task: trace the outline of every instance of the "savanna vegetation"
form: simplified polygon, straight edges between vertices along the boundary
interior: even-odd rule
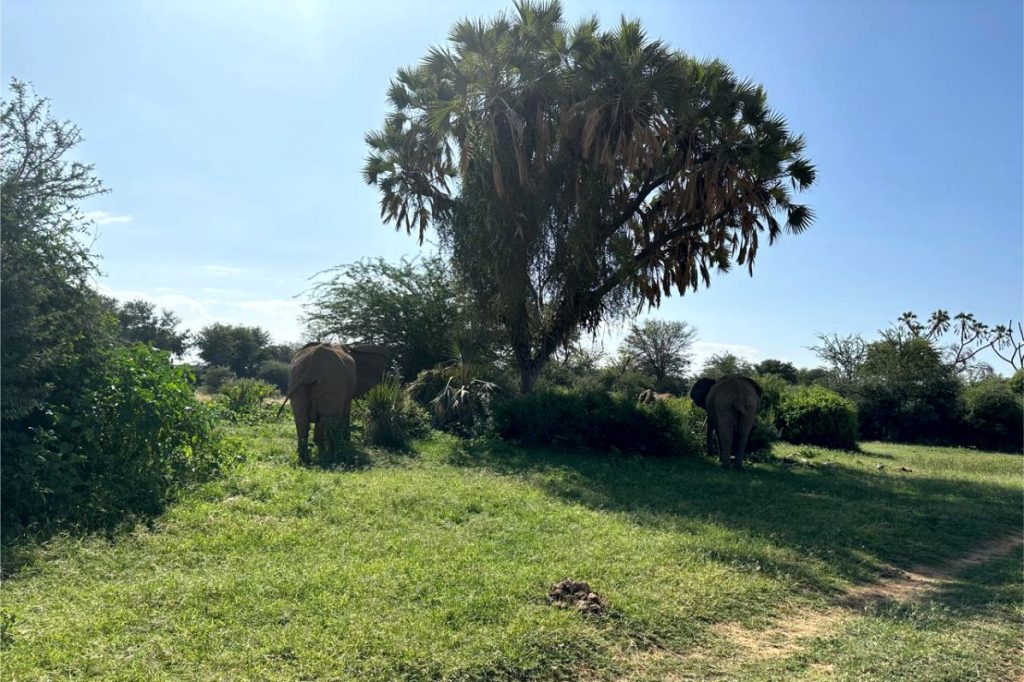
[[[194,332],[146,300],[113,301],[94,291],[95,258],[80,237],[89,226],[79,202],[105,191],[91,166],[73,159],[82,135],[18,80],[2,107],[2,435],[2,667],[11,679],[340,679],[385,680],[725,679],[988,680],[1020,677],[1021,518],[1024,411],[1021,329],[937,310],[925,323],[909,312],[875,338],[818,334],[819,368],[720,353],[696,364],[694,325],[640,313],[740,265],[752,273],[758,247],[809,228],[814,213],[793,196],[814,183],[816,169],[762,89],[715,60],[700,61],[648,37],[637,21],[604,30],[594,19],[570,27],[557,3],[519,3],[507,16],[455,24],[447,46],[432,48],[418,66],[399,70],[387,93],[391,109],[381,129],[369,133],[365,180],[379,189],[384,220],[439,245],[437,254],[399,262],[365,259],[322,272],[307,297],[304,334],[310,339],[379,345],[388,352],[388,375],[355,403],[351,433],[331,434],[308,467],[297,463],[294,424],[278,410],[298,345],[276,344],[262,328],[214,323]],[[696,379],[753,377],[761,392],[746,474],[722,470],[706,456],[706,413],[687,397]],[[586,610],[551,587],[566,578],[585,582]],[[624,340],[607,350],[588,333],[620,322]],[[991,352],[1014,372],[1009,380],[979,360]]]

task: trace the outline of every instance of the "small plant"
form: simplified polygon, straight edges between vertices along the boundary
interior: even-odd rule
[[[396,379],[388,378],[370,390],[358,405],[358,414],[363,426],[363,438],[367,444],[399,449],[406,449],[412,439],[425,434],[429,428],[429,418],[425,411],[410,398]]]
[[[484,362],[471,360],[457,343],[450,361],[434,368],[420,372],[415,381],[409,387],[409,393],[421,404],[425,405],[431,414],[433,425],[437,428],[469,436],[478,435],[486,429],[490,421],[491,403],[498,390],[498,385],[482,378],[489,370]]]
[[[265,402],[276,393],[276,389],[271,385],[263,381],[255,379],[238,379],[227,384],[223,388],[215,403],[220,408],[221,416],[231,421],[260,421],[267,418],[273,414],[273,407]]]

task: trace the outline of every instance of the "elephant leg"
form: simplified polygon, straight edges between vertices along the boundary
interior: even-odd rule
[[[308,438],[310,426],[309,415],[307,409],[308,405],[304,395],[300,395],[303,391],[299,391],[294,397],[293,402],[293,416],[296,428],[298,456],[301,464],[309,464]]]
[[[316,421],[314,429],[314,441],[318,448],[321,457],[322,457],[325,449],[325,442],[326,418],[322,417]]]
[[[710,458],[716,456],[716,452],[718,447],[716,437],[716,431],[713,419],[709,414],[708,416],[706,426],[706,446],[707,454]]]
[[[351,417],[352,399],[350,398],[344,402],[342,415],[341,418],[341,428],[342,438],[346,441],[350,440],[351,434]]]
[[[742,468],[742,462],[745,456],[748,440],[756,418],[756,412],[751,411],[740,415],[737,421],[737,426],[734,444],[734,457],[733,462],[734,468],[738,469]]]
[[[720,462],[723,467],[728,468],[732,465],[732,457],[734,453],[733,444],[737,421],[736,416],[731,410],[726,410],[716,418],[716,424],[718,436]]]

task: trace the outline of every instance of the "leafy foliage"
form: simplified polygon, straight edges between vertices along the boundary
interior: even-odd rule
[[[214,432],[212,412],[195,400],[187,371],[172,365],[167,354],[141,345],[108,350],[86,381],[62,403],[50,403],[45,420],[14,436],[11,448],[5,449],[3,461],[3,526],[18,527],[34,524],[54,526],[67,521],[93,526],[115,524],[131,513],[149,514],[157,512],[181,485],[213,475],[227,460]]]
[[[270,418],[276,412],[276,407],[266,402],[277,393],[274,386],[258,379],[243,378],[227,382],[222,388],[215,402],[220,409],[222,415],[232,421],[258,421]]]
[[[180,486],[216,471],[224,459],[207,409],[195,401],[189,371],[172,365],[168,355],[144,346],[119,344],[118,321],[101,298],[89,287],[88,277],[95,272],[93,257],[80,239],[89,224],[77,207],[80,200],[104,192],[90,165],[69,159],[82,138],[77,126],[51,118],[47,100],[37,98],[25,84],[15,80],[10,85],[15,97],[1,106],[0,132],[2,191],[0,352],[2,396],[0,479],[3,503],[0,519],[6,532],[29,526],[53,529],[65,524],[92,526],[116,524],[130,513],[155,513]]]
[[[342,265],[327,271],[331,278],[314,286],[312,302],[305,306],[307,324],[311,335],[316,338],[335,337],[344,341],[357,341],[379,345],[387,349],[396,364],[401,378],[407,381],[414,379],[418,374],[448,360],[453,346],[472,348],[491,345],[488,330],[480,325],[470,313],[468,301],[459,292],[450,268],[439,256],[391,264],[380,258]]]
[[[260,368],[257,373],[257,378],[265,382],[274,386],[280,393],[285,394],[288,386],[290,366],[289,363],[276,360],[267,360],[261,364]]]
[[[427,407],[431,414],[434,427],[466,435],[478,435],[486,429],[490,420],[490,405],[493,398],[500,389],[497,384],[484,378],[490,374],[489,367],[484,363],[473,360],[457,347],[454,356],[448,363],[439,365],[433,369],[421,372],[409,388],[410,394]]]
[[[219,393],[224,386],[238,378],[230,368],[215,365],[203,367],[200,378],[203,389],[210,393]]]
[[[501,437],[524,444],[538,446],[585,447],[597,450],[616,450],[646,455],[679,456],[696,454],[700,449],[680,411],[669,406],[666,401],[647,406],[638,405],[636,400],[600,392],[538,391],[534,393],[496,402],[494,410],[495,428]]]
[[[602,30],[595,19],[567,27],[558,2],[520,3],[513,14],[484,21],[462,20],[451,29],[449,46],[432,48],[418,67],[399,70],[388,92],[391,109],[382,128],[366,136],[371,152],[364,171],[366,181],[380,189],[383,219],[424,238],[432,225],[479,305],[505,327],[524,391],[531,390],[541,368],[557,349],[604,320],[710,282],[712,269],[727,270],[735,263],[751,270],[764,233],[771,244],[785,231],[802,232],[813,220],[810,208],[792,202],[792,192],[812,185],[816,169],[803,155],[804,139],[790,132],[783,117],[769,108],[763,88],[736,77],[721,61],[698,61],[647,37],[638,22],[624,21],[614,30]]]
[[[861,335],[853,334],[844,337],[837,334],[830,335],[818,334],[819,345],[810,348],[827,366],[830,372],[829,382],[836,391],[844,395],[849,395],[853,388],[858,373],[866,360],[868,349],[868,343]]]
[[[692,347],[697,335],[697,330],[684,322],[649,319],[641,325],[633,324],[620,349],[620,353],[634,363],[641,371],[653,375],[658,388],[664,388],[665,379],[681,380],[690,364],[692,355]]]
[[[790,384],[794,384],[798,383],[798,369],[791,363],[774,359],[767,359],[757,364],[754,368],[757,374],[762,376],[775,375],[780,377]]]
[[[968,387],[964,390],[965,415],[964,413],[965,431],[962,436],[966,443],[983,449],[998,450],[1020,453],[1024,450],[1024,397],[1012,390],[1008,382],[998,378],[993,378]]]
[[[179,331],[177,328],[181,321],[173,312],[165,309],[157,315],[155,311],[155,305],[142,299],[131,300],[122,304],[112,299],[104,300],[117,317],[121,338],[129,344],[143,343],[159,349],[168,351],[175,357],[183,357],[189,346],[189,330]]]
[[[820,386],[794,387],[782,393],[777,409],[777,420],[783,437],[789,442],[797,444],[810,444],[849,450],[856,449],[858,428],[856,407],[853,402],[832,391]]]
[[[254,377],[266,355],[270,339],[269,333],[258,327],[237,326],[215,323],[200,330],[196,337],[195,344],[199,349],[199,355],[209,365],[227,367],[239,377]]]
[[[367,444],[399,449],[407,449],[412,439],[426,434],[429,430],[429,418],[425,411],[410,398],[396,379],[388,378],[370,390],[356,406],[357,414],[363,425],[363,437]]]
[[[77,207],[80,200],[106,192],[90,165],[68,159],[82,139],[79,129],[71,123],[52,119],[48,100],[36,97],[28,85],[13,79],[9,85],[14,97],[0,104],[0,263],[0,363],[3,369],[0,379],[0,440],[6,454],[14,436],[46,422],[45,412],[50,401],[62,402],[64,391],[70,391],[91,371],[92,357],[109,343],[116,332],[87,281],[95,269],[93,257],[80,241],[90,224]]]
[[[707,359],[700,373],[701,377],[720,379],[726,376],[752,376],[755,372],[754,366],[748,361],[729,352],[721,352],[713,355]]]
[[[959,384],[951,367],[943,362],[940,352],[926,339],[918,337],[905,340],[885,339],[867,345],[864,363],[858,370],[854,397],[860,418],[860,430],[863,437],[904,442],[943,442],[951,438],[960,417]]]

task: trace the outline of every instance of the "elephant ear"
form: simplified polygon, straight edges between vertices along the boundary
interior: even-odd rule
[[[358,398],[364,395],[371,389],[382,381],[387,367],[388,356],[382,348],[372,345],[348,346],[347,350],[355,361],[357,378],[355,392],[353,397]]]
[[[706,378],[702,378],[695,383],[690,392],[690,397],[695,405],[703,409],[707,409],[706,403],[708,394],[716,382],[716,379]]]

